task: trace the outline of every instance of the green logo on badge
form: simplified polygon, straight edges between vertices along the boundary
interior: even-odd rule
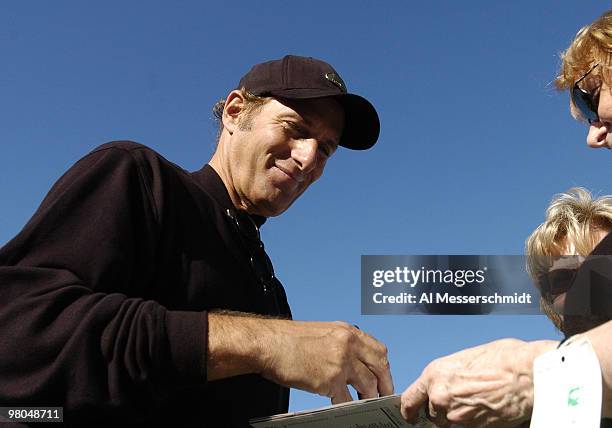
[[[570,389],[568,395],[568,406],[570,407],[577,406],[579,403],[578,391],[580,390],[580,387],[577,387]]]

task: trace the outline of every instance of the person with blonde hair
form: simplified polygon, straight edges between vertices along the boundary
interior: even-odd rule
[[[601,314],[570,314],[564,313],[566,297],[570,288],[574,286],[576,275],[584,260],[595,252],[612,253],[611,249],[612,239],[605,239],[612,229],[612,196],[594,197],[587,189],[576,187],[555,196],[546,211],[545,221],[536,228],[526,241],[527,269],[534,282],[539,288],[541,293],[540,304],[542,310],[559,330],[567,337],[586,331],[611,319]],[[588,285],[580,283],[580,287]]]

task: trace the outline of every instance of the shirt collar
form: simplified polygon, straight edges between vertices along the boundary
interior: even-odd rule
[[[215,170],[209,165],[209,164],[205,164],[201,169],[195,172],[191,173],[191,175],[198,185],[207,191],[213,198],[224,210],[228,209],[236,211],[236,209],[222,180]],[[250,216],[258,227],[264,224],[267,218],[259,215],[250,215]]]

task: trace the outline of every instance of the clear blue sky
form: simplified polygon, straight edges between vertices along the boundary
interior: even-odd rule
[[[0,18],[0,197],[0,244],[10,240],[28,220],[53,182],[75,161],[99,144],[116,139],[131,139],[146,144],[187,169],[197,170],[211,157],[215,132],[210,107],[228,93],[252,64],[291,53],[323,58],[334,65],[351,90],[369,98],[379,111],[383,128],[378,145],[367,153],[338,150],[324,176],[283,216],[270,220],[262,231],[268,251],[286,288],[297,320],[344,320],[357,325],[387,343],[397,392],[410,384],[432,358],[507,335],[527,339],[559,337],[544,316],[360,316],[360,254],[522,254],[525,237],[543,220],[544,209],[554,194],[579,184],[602,194],[612,194],[609,152],[589,151],[584,143],[586,128],[569,117],[566,94],[556,93],[551,84],[559,63],[558,55],[580,27],[600,15],[609,4],[601,1],[414,1],[302,2],[272,1],[236,2],[168,1],[91,3],[82,1],[22,2],[4,1]],[[328,404],[328,399],[299,392],[292,394],[291,409],[302,409]]]

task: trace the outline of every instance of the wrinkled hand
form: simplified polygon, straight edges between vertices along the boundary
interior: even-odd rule
[[[459,424],[466,427],[510,427],[517,426],[529,419],[533,406],[533,386],[532,369],[534,357],[554,347],[557,342],[541,341],[529,343],[514,339],[503,339],[469,349],[435,360],[428,365],[417,380],[402,393],[401,400],[401,414],[408,421],[415,419],[422,405],[427,405],[430,418],[438,427],[448,427],[452,424]]]
[[[348,324],[340,322],[315,322],[277,321],[272,327],[274,331],[262,375],[277,383],[330,397],[334,404],[353,400],[347,386],[351,385],[358,391],[360,398],[369,398],[393,394],[393,384],[385,345],[358,329]]]

